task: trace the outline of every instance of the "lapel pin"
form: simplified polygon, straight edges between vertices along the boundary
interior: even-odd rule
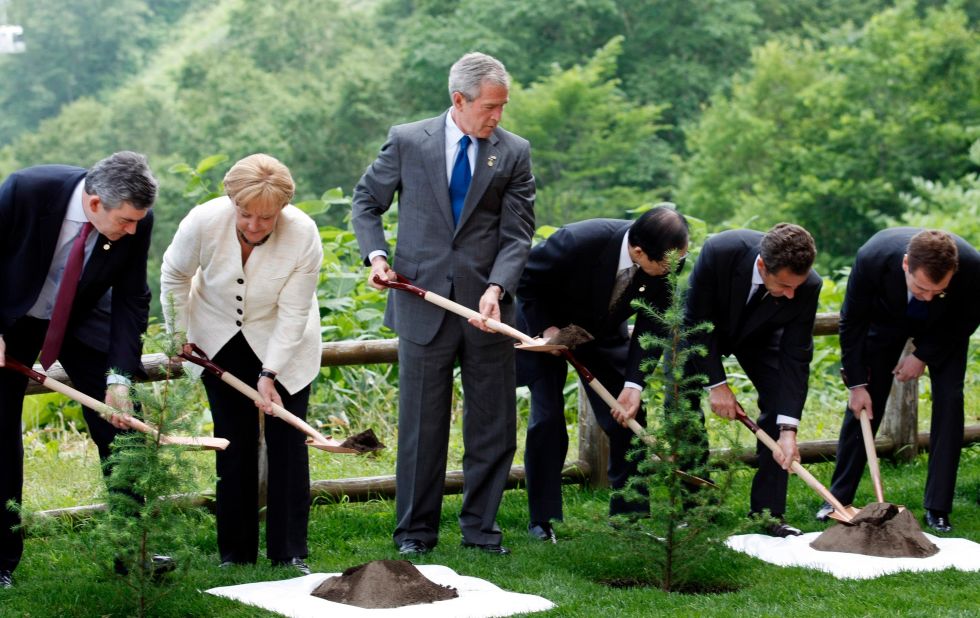
[[[103,250],[108,251],[111,247],[111,243],[108,242],[103,245]]]
[[[645,285],[641,285],[639,288],[639,292],[643,294],[646,290],[646,286]]]
[[[496,155],[492,155],[487,159],[487,164],[489,167],[493,167],[497,158],[497,156]]]

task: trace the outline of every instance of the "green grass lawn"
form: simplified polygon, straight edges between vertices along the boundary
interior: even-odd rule
[[[806,569],[777,567],[727,550],[697,566],[707,584],[730,591],[716,594],[668,594],[652,587],[612,588],[600,582],[615,579],[644,579],[650,570],[649,549],[609,527],[605,514],[608,493],[571,486],[565,488],[566,521],[557,526],[560,542],[556,547],[530,540],[526,534],[526,496],[523,490],[507,491],[499,517],[511,555],[499,558],[460,548],[456,519],[460,504],[458,495],[445,498],[440,545],[418,562],[444,564],[463,574],[484,578],[506,589],[545,596],[559,605],[546,616],[783,616],[976,616],[980,610],[980,573],[949,572],[894,575],[868,581],[847,581]],[[111,558],[103,552],[85,523],[71,532],[28,537],[24,560],[15,574],[16,587],[0,593],[0,616],[134,616],[133,595],[110,571]],[[257,609],[201,593],[210,587],[290,577],[290,573],[269,566],[263,558],[256,567],[218,570],[213,517],[196,509],[189,516],[190,538],[181,539],[191,548],[181,559],[181,568],[156,589],[161,594],[149,610],[153,616],[272,616]],[[394,518],[392,501],[317,505],[313,508],[310,526],[310,565],[318,572],[334,572],[371,560],[398,557],[390,538]],[[954,515],[955,536],[980,542],[980,447],[963,451]],[[909,465],[898,467],[882,462],[887,499],[910,507],[921,518],[925,457]],[[824,528],[811,518],[821,501],[800,480],[790,479],[788,519],[810,532]],[[751,471],[739,472],[731,506],[735,513],[746,512]],[[809,467],[820,479],[828,479],[832,469],[829,463]],[[869,482],[862,484],[857,503],[873,499]],[[35,477],[33,492],[45,484]]]

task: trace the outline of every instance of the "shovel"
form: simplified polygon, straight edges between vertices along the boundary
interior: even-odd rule
[[[845,508],[835,496],[797,461],[793,461],[789,468],[835,509],[830,516],[835,519],[844,523],[850,523],[859,510],[850,506]],[[752,432],[774,453],[781,453],[782,451],[776,442],[770,436],[745,414],[743,408],[739,404],[736,418]]]
[[[185,343],[179,356],[202,367],[250,399],[256,402],[262,402],[262,397],[256,390],[212,362],[203,351],[195,343]],[[339,453],[358,453],[356,449],[342,446],[339,442],[332,438],[327,438],[307,423],[284,408],[280,405],[272,402],[272,415],[291,425],[305,434],[309,437],[306,444],[311,447],[330,452]]]
[[[117,414],[125,414],[65,384],[34,370],[7,356],[5,362],[5,367],[9,369],[20,373],[53,391],[58,392],[83,405],[95,411],[106,420]],[[133,429],[152,435],[163,444],[178,445],[197,447],[208,450],[225,450],[229,444],[228,439],[212,437],[185,437],[162,434],[154,427],[130,416],[127,422]]]
[[[395,281],[385,280],[375,275],[374,282],[385,287],[409,292],[446,310],[468,319],[475,319],[483,322],[491,329],[522,342],[518,349],[541,352],[550,351],[559,351],[562,355],[578,372],[587,385],[591,387],[610,408],[621,412],[625,411],[621,405],[609,392],[572,354],[567,346],[544,343],[512,327],[491,318],[487,318],[480,313],[434,293],[410,284],[403,276],[398,275]],[[648,445],[655,444],[654,440],[635,419],[629,419],[629,428]],[[675,473],[693,485],[717,487],[712,482],[676,469]]]
[[[877,502],[881,503],[885,502],[884,498],[879,465],[870,420],[868,416],[867,410],[863,409],[859,413],[859,420],[861,425],[865,449],[876,496]]]

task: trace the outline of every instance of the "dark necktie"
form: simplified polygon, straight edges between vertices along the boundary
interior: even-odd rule
[[[60,351],[78,283],[82,272],[86,240],[93,227],[90,222],[85,222],[75,239],[69,253],[59,286],[45,338],[41,351],[40,362],[46,371],[56,360]]]
[[[923,321],[927,319],[928,315],[928,306],[926,302],[919,300],[912,296],[907,305],[906,316],[911,319]]]
[[[630,266],[619,270],[617,273],[613,289],[610,298],[608,309],[611,312],[621,300],[623,295],[627,289],[634,275],[638,268],[635,263]]]
[[[755,311],[765,297],[768,291],[765,285],[759,284],[744,307],[739,322],[739,332],[743,329],[750,317]]]
[[[452,171],[449,189],[453,215],[454,225],[458,225],[460,220],[466,196],[471,180],[471,173],[467,151],[471,140],[469,136],[465,135],[459,140],[459,150]]]

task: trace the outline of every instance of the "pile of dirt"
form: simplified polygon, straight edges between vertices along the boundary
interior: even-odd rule
[[[341,576],[328,578],[313,591],[311,595],[330,601],[369,609],[380,608],[391,608],[428,603],[459,597],[456,589],[435,584],[420,573],[411,562],[404,560],[378,560],[349,568],[343,572]]]
[[[900,510],[898,506],[890,503],[872,503],[863,508],[852,520],[849,524],[840,523],[831,527],[810,543],[810,547],[822,551],[844,552],[883,557],[900,557],[925,558],[938,553],[939,548],[925,537],[914,515],[907,509]]]
[[[371,428],[367,430],[350,436],[341,444],[342,447],[351,448],[360,453],[378,451],[387,447],[381,442]]]
[[[569,349],[573,349],[577,346],[592,341],[594,338],[586,329],[573,324],[568,325],[568,326],[561,328],[558,334],[548,340],[547,344],[558,345],[564,345]]]

